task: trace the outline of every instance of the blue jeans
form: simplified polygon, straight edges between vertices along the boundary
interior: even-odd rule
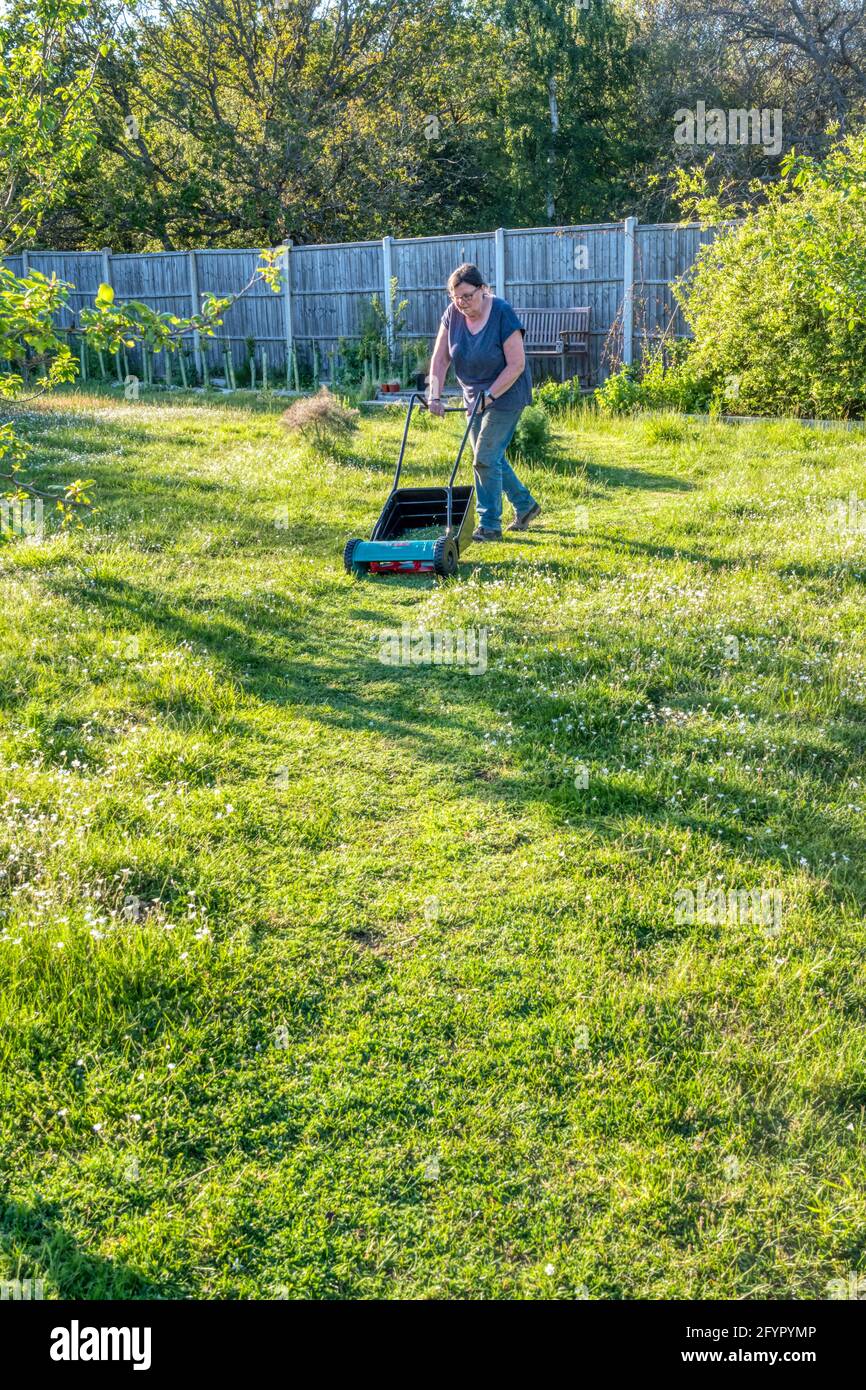
[[[476,417],[472,423],[470,436],[474,449],[474,471],[479,525],[486,530],[500,531],[502,524],[502,496],[503,490],[519,516],[525,514],[534,504],[534,500],[526,487],[522,484],[505,458],[505,452],[513,436],[522,410],[508,411],[493,408]]]

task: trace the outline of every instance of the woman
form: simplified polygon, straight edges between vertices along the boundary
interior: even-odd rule
[[[512,439],[522,410],[531,402],[531,379],[523,344],[524,331],[510,303],[493,295],[475,264],[464,263],[451,274],[447,284],[451,302],[443,315],[430,364],[428,403],[432,414],[442,415],[441,392],[449,365],[453,364],[467,410],[472,412],[479,392],[485,396],[471,427],[479,525],[472,537],[476,541],[502,540],[502,490],[516,510],[508,530],[523,531],[540,512],[540,507],[506,461],[504,452]]]

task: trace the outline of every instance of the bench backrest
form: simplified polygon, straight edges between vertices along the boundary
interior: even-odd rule
[[[528,350],[535,347],[555,348],[559,346],[561,332],[566,331],[571,335],[587,336],[589,331],[590,307],[575,307],[554,309],[538,308],[523,309],[515,307],[515,312],[525,328],[525,345]]]

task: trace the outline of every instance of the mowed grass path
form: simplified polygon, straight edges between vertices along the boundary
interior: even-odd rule
[[[344,539],[368,533],[389,488],[402,417],[367,419],[342,462],[314,463],[280,432],[277,407],[159,395],[136,402],[69,392],[21,420],[43,480],[94,476],[100,513],[74,534],[0,548],[4,620],[0,672],[0,1102],[3,1278],[44,1278],[47,1296],[98,1298],[825,1298],[865,1272],[863,904],[866,899],[866,538],[849,494],[866,499],[865,435],[658,419],[607,424],[589,415],[558,423],[558,465],[525,473],[545,512],[529,535],[469,551],[457,581],[350,579],[341,566]],[[488,629],[488,670],[381,664],[380,633],[406,623],[434,630]],[[677,892],[715,887],[781,893],[781,930],[746,919],[678,921]],[[458,429],[455,419],[418,427],[408,480],[441,481]]]

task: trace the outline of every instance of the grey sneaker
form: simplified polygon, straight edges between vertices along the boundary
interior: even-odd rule
[[[533,520],[540,514],[541,510],[540,504],[534,502],[529,510],[521,516],[516,514],[512,521],[508,525],[507,529],[513,531],[522,531],[528,529],[529,523]]]
[[[474,532],[472,538],[475,542],[494,541],[502,541],[502,534],[501,530],[492,530],[482,527],[478,527]]]

